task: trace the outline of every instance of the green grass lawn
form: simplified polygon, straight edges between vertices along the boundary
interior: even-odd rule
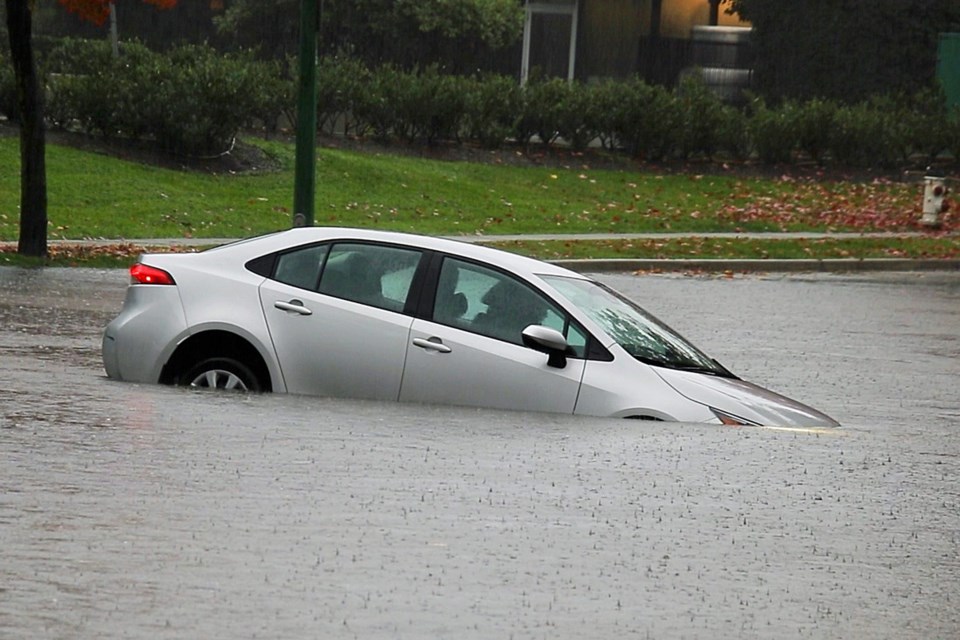
[[[610,258],[661,259],[859,259],[894,258],[960,259],[960,241],[955,237],[930,237],[887,239],[866,238],[780,239],[677,237],[663,240],[655,239],[595,241],[505,241],[493,245],[506,250],[549,260],[566,259],[606,259]]]
[[[432,160],[391,153],[320,149],[318,158],[316,223],[410,231],[434,235],[546,233],[675,232],[679,234],[742,231],[917,231],[921,193],[916,183],[878,180],[871,182],[782,177],[760,178],[728,173],[665,173],[620,169],[593,169],[571,155],[569,166],[511,166],[501,163]],[[51,143],[47,151],[50,239],[104,238],[129,240],[106,247],[52,246],[49,261],[29,260],[16,255],[9,244],[0,251],[0,264],[118,266],[129,264],[143,248],[135,239],[244,237],[290,226],[293,185],[293,146],[281,142],[250,139],[265,155],[272,169],[236,174],[169,169]],[[895,257],[958,258],[960,243],[955,237],[803,240],[678,238],[665,240],[503,242],[502,248],[547,259],[580,258],[862,258]],[[0,241],[14,242],[18,236],[19,175],[18,138],[0,136]],[[946,230],[958,229],[955,213],[946,218]]]
[[[316,223],[411,231],[429,234],[484,234],[671,231],[687,233],[721,231],[822,230],[854,231],[915,229],[921,205],[917,184],[893,182],[852,183],[783,178],[767,179],[726,174],[659,174],[636,171],[592,169],[582,164],[565,167],[538,167],[432,160],[390,154],[321,149],[318,154]],[[293,185],[293,145],[250,139],[273,158],[278,170],[233,175],[171,170],[50,143],[47,154],[50,239],[191,237],[200,238],[247,236],[290,226]],[[19,171],[18,138],[0,135],[0,240],[13,241],[18,236]]]

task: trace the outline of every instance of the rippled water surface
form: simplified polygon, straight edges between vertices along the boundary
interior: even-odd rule
[[[99,331],[120,308],[127,275],[116,270],[0,270],[0,638],[720,638],[955,638],[960,626],[960,274],[880,274],[864,276],[739,276],[733,279],[672,276],[604,276],[738,374],[820,408],[846,425],[828,433],[663,424],[270,395],[239,397],[108,381],[99,363]]]

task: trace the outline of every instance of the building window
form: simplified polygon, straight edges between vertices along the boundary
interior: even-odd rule
[[[521,83],[525,84],[530,76],[557,77],[573,80],[576,58],[577,25],[578,17],[578,0],[552,0],[532,1],[528,0],[526,4],[521,73]]]

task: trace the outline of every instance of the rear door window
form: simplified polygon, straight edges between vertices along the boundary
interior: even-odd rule
[[[398,312],[403,310],[421,257],[421,251],[391,246],[355,243],[342,243],[333,245],[329,252],[319,280],[319,293]]]
[[[273,279],[302,289],[316,290],[324,260],[329,250],[329,245],[325,244],[301,248],[278,256]]]

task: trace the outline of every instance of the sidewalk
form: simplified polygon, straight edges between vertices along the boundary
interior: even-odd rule
[[[578,271],[749,271],[780,272],[877,271],[960,270],[960,259],[914,259],[910,258],[870,259],[845,258],[831,259],[708,259],[692,258],[670,259],[639,259],[608,259],[556,260],[550,262]],[[563,241],[664,240],[682,238],[731,239],[790,239],[794,240],[919,238],[931,235],[923,232],[871,232],[863,233],[843,232],[837,233],[807,232],[707,233],[633,233],[490,235],[445,236],[450,239],[470,243],[482,244],[518,241]],[[207,247],[234,242],[237,238],[151,238],[147,239],[105,239],[49,240],[50,245],[106,246],[127,244],[145,247]],[[948,234],[960,244],[960,233]]]

